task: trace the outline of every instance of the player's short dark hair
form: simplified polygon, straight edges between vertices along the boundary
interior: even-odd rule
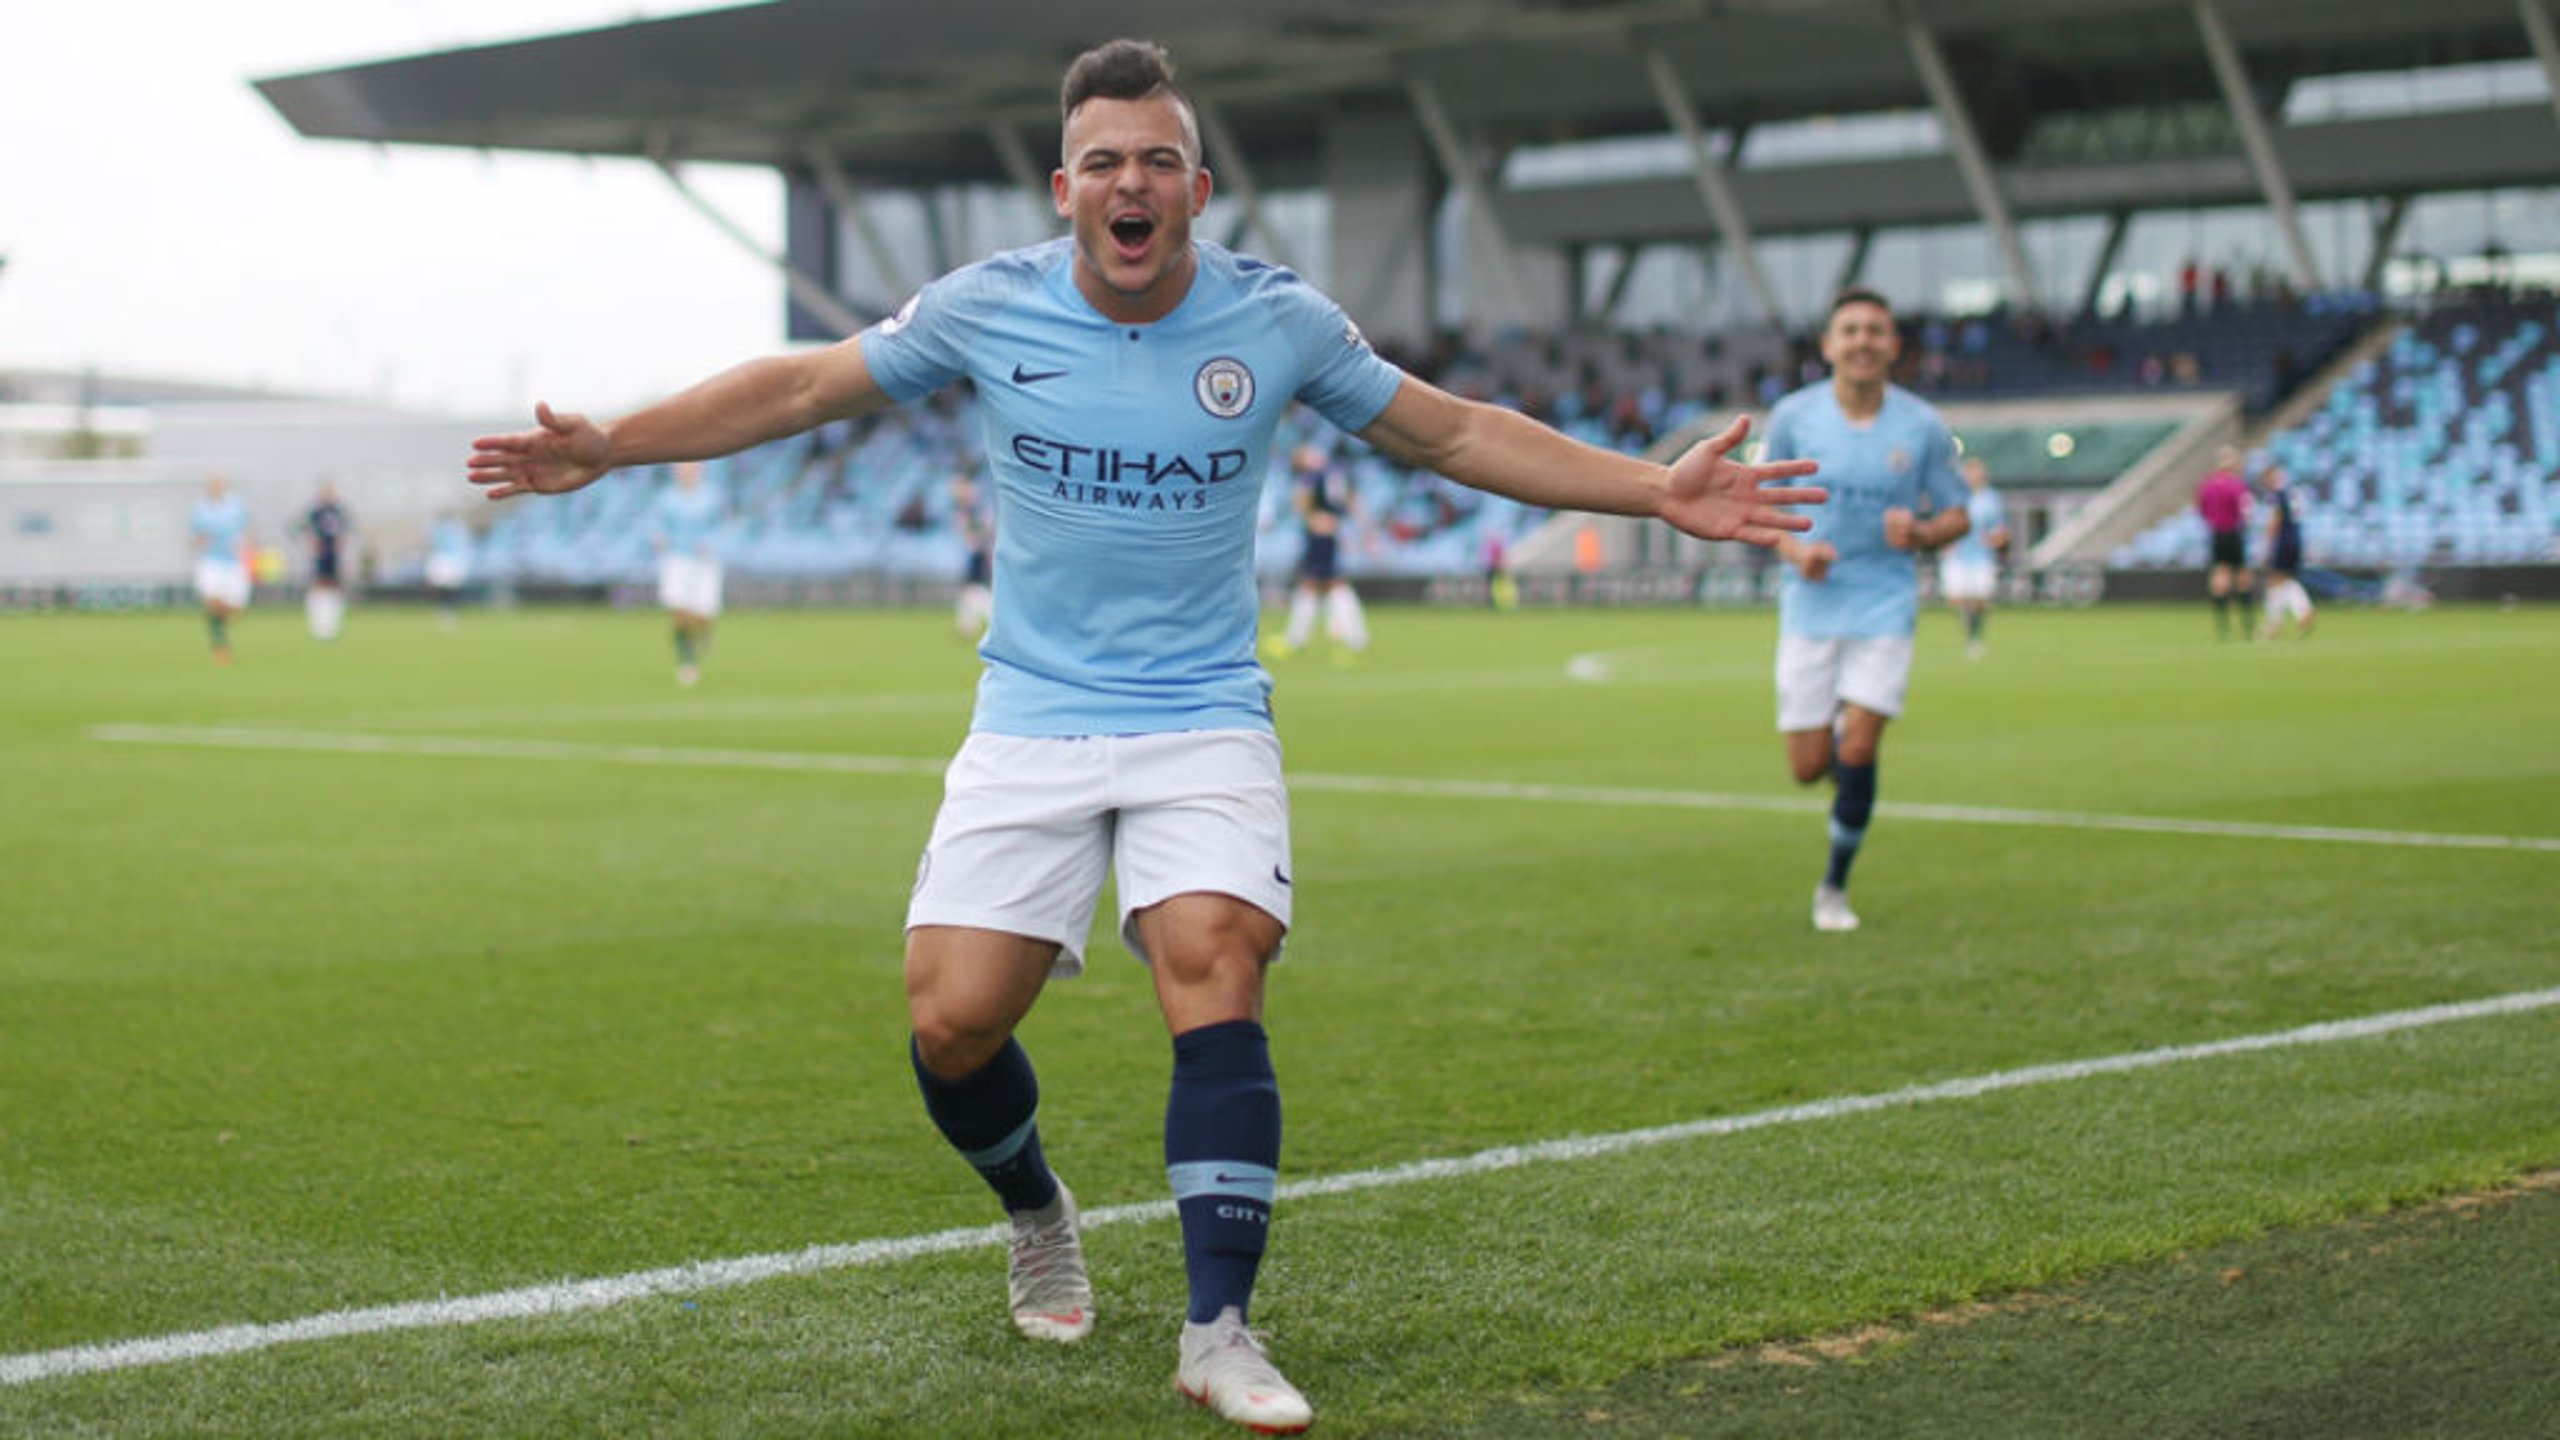
[[[1079,55],[1069,66],[1061,84],[1061,118],[1068,121],[1079,107],[1091,99],[1137,100],[1168,94],[1192,110],[1191,100],[1174,81],[1174,64],[1167,50],[1151,41],[1124,38],[1107,42]]]
[[[1884,310],[1890,320],[1895,319],[1892,304],[1879,290],[1863,285],[1852,285],[1843,288],[1836,293],[1826,315],[1836,315],[1839,311],[1852,305],[1872,305]]]

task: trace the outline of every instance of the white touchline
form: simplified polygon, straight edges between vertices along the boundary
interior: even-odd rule
[[[651,1296],[701,1293],[786,1276],[895,1263],[916,1257],[1007,1244],[1010,1228],[1000,1224],[687,1265],[604,1278],[529,1287],[477,1296],[330,1312],[285,1322],[254,1324],[0,1357],[0,1384],[11,1385],[261,1350],[285,1344],[589,1311]],[[1289,1182],[1278,1187],[1280,1199],[1347,1193],[1541,1164],[1583,1160],[1679,1142],[1971,1098],[2002,1091],[2235,1055],[2349,1041],[2470,1020],[2516,1015],[2560,1006],[2560,987],[2310,1025],[2289,1030],[2063,1062],[1638,1130],[1494,1148],[1465,1155]],[[1170,1200],[1086,1210],[1084,1225],[1107,1226],[1170,1219],[1176,1212]]]
[[[237,727],[111,724],[91,727],[88,737],[102,742],[310,752],[574,761],[655,766],[925,776],[943,775],[947,762],[920,758],[723,748],[607,744],[496,737],[446,736]],[[2468,849],[2560,853],[2560,837],[2410,831],[1883,801],[1878,812],[1896,819],[1983,825],[2111,831],[2415,848]],[[1294,791],[1679,809],[1814,813],[1828,809],[1822,800],[1793,796],[1456,779],[1293,773],[1287,782]]]

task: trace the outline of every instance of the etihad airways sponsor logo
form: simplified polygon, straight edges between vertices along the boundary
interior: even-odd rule
[[[1064,482],[1089,486],[1158,488],[1185,483],[1203,487],[1232,480],[1244,473],[1250,457],[1244,448],[1220,449],[1191,455],[1084,445],[1026,434],[1016,434],[1009,444],[1014,459],[1033,471]]]

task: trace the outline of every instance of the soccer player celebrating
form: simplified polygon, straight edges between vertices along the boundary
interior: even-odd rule
[[[905,966],[913,1065],[929,1116],[1012,1215],[1011,1314],[1024,1335],[1064,1343],[1089,1334],[1095,1315],[1073,1198],[1043,1153],[1035,1072],[1015,1033],[1050,978],[1075,974],[1106,871],[1116,865],[1121,937],[1148,966],[1173,1049],[1163,1146],[1191,1289],[1176,1384],[1218,1415],[1268,1434],[1304,1430],[1314,1414],[1245,1323],[1277,1188],[1282,1108],[1261,1017],[1266,967],[1278,956],[1291,912],[1289,813],[1265,670],[1255,661],[1257,492],[1280,416],[1294,399],[1401,460],[1534,505],[1658,517],[1692,534],[1766,545],[1810,522],[1782,507],[1819,502],[1822,491],[1774,483],[1812,473],[1811,462],[1739,463],[1744,421],[1664,467],[1578,443],[1514,412],[1453,397],[1378,358],[1335,304],[1289,273],[1192,237],[1211,190],[1194,109],[1158,46],[1115,40],[1074,60],[1062,84],[1063,145],[1051,195],[1071,234],[962,268],[926,287],[895,316],[832,348],[747,362],[607,425],[537,406],[538,428],[478,441],[469,474],[492,497],[575,490],[616,466],[719,455],[972,380],[979,394],[997,513],[995,570],[1005,589],[987,634],[972,729],[952,764],[909,908]]]
[[[1805,536],[1780,536],[1776,549],[1791,567],[1782,578],[1776,673],[1778,720],[1793,776],[1806,785],[1830,775],[1835,784],[1829,863],[1812,901],[1812,924],[1821,931],[1853,931],[1860,924],[1845,892],[1876,801],[1879,747],[1886,724],[1904,708],[1919,603],[1915,551],[1943,548],[1971,527],[1951,435],[1935,409],[1887,379],[1900,351],[1900,335],[1887,300],[1874,290],[1853,287],[1836,296],[1820,344],[1832,376],[1782,398],[1769,412],[1764,459],[1811,459],[1818,463],[1831,499]]]

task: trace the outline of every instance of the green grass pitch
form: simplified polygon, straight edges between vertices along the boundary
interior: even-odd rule
[[[2542,610],[2334,611],[2308,644],[2217,644],[2204,605],[1996,614],[1988,659],[1968,664],[1944,612],[1926,615],[1908,717],[1889,734],[1852,936],[1810,932],[1826,795],[1789,784],[1771,723],[1767,614],[1379,612],[1365,663],[1282,662],[1277,707],[1296,792],[1297,922],[1269,1004],[1288,1117],[1284,1180],[1363,1179],[1362,1187],[1284,1196],[1255,1318],[1333,1436],[1458,1433],[1514,1402],[1725,1346],[1826,1331],[2498,1182],[2560,1161],[2559,1006],[1673,1139],[1424,1174],[1397,1168],[2560,987],[2560,618]],[[342,642],[315,644],[282,606],[250,613],[223,669],[187,615],[0,617],[0,1367],[94,1347],[947,1231],[996,1221],[991,1200],[925,1121],[906,1067],[898,937],[907,887],[976,670],[938,613],[733,613],[698,690],[677,691],[662,623],[648,612],[474,612],[448,634],[423,613],[357,607]],[[1140,1213],[1091,1232],[1102,1328],[1079,1348],[1032,1347],[1003,1318],[1000,1254],[970,1246],[516,1319],[260,1344],[239,1353],[0,1382],[0,1432],[15,1435],[1156,1437],[1223,1433],[1170,1389],[1182,1280],[1171,1220]],[[1047,1148],[1090,1211],[1159,1201],[1166,1044],[1143,978],[1104,920],[1086,979],[1050,990],[1023,1035],[1042,1070]]]

